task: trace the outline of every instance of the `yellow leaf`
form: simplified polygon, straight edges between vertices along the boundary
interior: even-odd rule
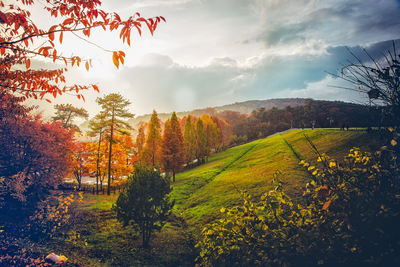
[[[113,52],[113,56],[112,59],[115,66],[119,69],[119,63],[118,56],[117,52]]]
[[[331,168],[336,166],[336,164],[333,160],[331,163],[330,161],[329,167]]]
[[[392,146],[396,146],[397,144],[396,140],[392,139],[394,140],[391,140],[391,144]]]
[[[227,210],[223,207],[223,208],[220,209],[220,212],[223,213]]]

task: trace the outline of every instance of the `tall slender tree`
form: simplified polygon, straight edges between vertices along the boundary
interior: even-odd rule
[[[143,157],[143,151],[146,139],[145,136],[145,124],[141,124],[139,127],[138,132],[136,139],[136,155],[138,160],[141,161]]]
[[[135,116],[126,109],[131,103],[127,100],[123,98],[120,94],[115,93],[111,93],[101,98],[97,98],[97,103],[101,106],[102,110],[100,111],[99,116],[103,117],[105,124],[109,127],[110,131],[109,140],[109,147],[108,154],[109,152],[108,161],[108,177],[107,194],[110,195],[111,171],[112,155],[113,135],[116,128],[123,128],[130,129],[131,127],[124,119],[134,118],[132,117]]]
[[[90,136],[94,136],[98,135],[97,155],[96,158],[96,194],[98,194],[99,190],[99,185],[100,167],[100,159],[101,159],[100,155],[100,151],[102,139],[102,135],[104,132],[107,126],[105,123],[105,118],[99,114],[89,121],[89,126],[90,130],[88,131],[88,135]]]
[[[161,137],[161,123],[157,113],[154,109],[148,125],[147,133],[147,137],[144,151],[146,160],[148,163],[154,167],[158,166],[160,163]]]
[[[176,172],[182,170],[185,157],[184,145],[183,138],[180,125],[177,117],[175,112],[173,112],[170,119],[165,123],[164,132],[162,142],[162,163],[165,171],[171,172],[173,177],[173,181],[175,182],[175,176]]]
[[[204,163],[207,156],[208,155],[207,150],[207,137],[203,122],[200,118],[196,123],[196,156],[199,162],[200,163]]]
[[[192,120],[194,121],[192,116],[188,114],[188,116],[185,123],[184,130],[184,143],[186,159],[186,164],[189,165],[192,163],[196,156],[196,137],[194,127]]]

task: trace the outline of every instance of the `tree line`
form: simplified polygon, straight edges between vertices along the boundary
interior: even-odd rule
[[[211,153],[220,151],[230,145],[232,138],[232,127],[228,121],[204,113],[200,118],[190,115],[179,119],[174,111],[169,119],[163,122],[158,118],[158,114],[155,110],[147,123],[140,123],[136,137],[132,136],[132,128],[126,120],[134,116],[126,110],[130,103],[118,94],[110,94],[96,100],[103,108],[96,116],[89,121],[89,130],[86,135],[98,139],[94,141],[75,141],[72,150],[73,167],[71,173],[77,182],[80,189],[83,176],[96,176],[96,192],[102,191],[104,182],[107,177],[107,194],[111,184],[120,184],[134,169],[135,164],[147,165],[161,170],[170,174],[175,182],[175,174],[183,169],[205,162]],[[75,129],[72,119],[77,116],[86,117],[84,112],[71,106],[63,105],[56,105],[56,116],[52,117],[54,121],[60,121],[64,127]],[[64,123],[68,118],[69,124]]]
[[[234,140],[236,144],[259,138],[265,137],[274,133],[286,130],[292,128],[339,128],[343,129],[351,127],[379,127],[392,125],[392,119],[387,114],[386,108],[382,106],[370,106],[334,101],[320,101],[307,99],[304,105],[293,107],[289,106],[282,109],[274,108],[267,110],[263,108],[256,109],[250,114],[243,114],[233,111],[227,111],[219,112],[218,116],[229,121],[231,124],[235,135]]]

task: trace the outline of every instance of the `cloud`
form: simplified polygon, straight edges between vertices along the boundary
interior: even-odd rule
[[[209,64],[199,67],[187,66],[176,63],[166,55],[151,54],[143,58],[148,58],[148,63],[126,68],[116,74],[116,79],[120,86],[116,86],[114,81],[105,81],[101,83],[102,87],[120,91],[131,100],[136,113],[148,113],[155,109],[160,112],[181,111],[197,108],[227,104],[237,101],[243,101],[253,99],[263,99],[279,97],[314,97],[322,99],[360,101],[360,95],[343,91],[336,87],[343,86],[343,81],[330,77],[328,73],[335,73],[352,57],[349,51],[353,52],[357,57],[368,63],[369,58],[360,46],[347,48],[343,46],[327,47],[326,53],[318,55],[301,54],[272,56],[268,55],[261,56],[253,60],[251,64],[239,64],[236,60],[226,57],[213,59]],[[391,48],[391,41],[370,45],[367,49],[370,54],[378,60],[382,57],[382,52]],[[400,47],[400,39],[397,43]]]
[[[259,19],[264,21],[263,28],[255,38],[255,41],[262,41],[267,47],[272,46],[283,46],[295,44],[302,45],[305,40],[320,40],[331,46],[346,45],[351,46],[355,45],[373,43],[390,39],[396,39],[400,37],[400,17],[399,15],[400,5],[398,1],[391,0],[381,1],[372,0],[356,1],[333,0],[321,1],[307,1],[303,0],[295,1],[289,1],[258,1],[256,6]]]

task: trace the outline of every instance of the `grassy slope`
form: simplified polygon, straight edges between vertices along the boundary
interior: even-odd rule
[[[304,137],[304,132],[309,137],[319,150],[339,159],[343,157],[352,146],[361,147],[365,150],[370,148],[366,144],[371,144],[372,135],[359,131],[315,130],[290,130],[290,131],[229,149],[221,153],[211,156],[206,164],[181,173],[177,176],[171,197],[176,200],[175,210],[176,214],[182,214],[187,220],[190,225],[202,225],[215,219],[219,214],[220,207],[229,207],[241,203],[240,190],[246,190],[256,197],[269,189],[274,172],[278,170],[284,174],[280,177],[287,183],[288,191],[295,196],[299,192],[298,188],[304,184],[307,174],[303,169],[298,166],[299,158],[314,162],[316,155]]]
[[[292,193],[296,194],[298,185],[303,185],[307,175],[298,165],[299,160],[295,154],[309,161],[314,161],[315,157],[301,130],[293,130],[280,135],[276,135],[232,148],[212,156],[207,163],[177,175],[177,180],[173,187],[172,198],[176,200],[174,211],[175,215],[171,217],[160,233],[155,233],[151,250],[140,249],[140,238],[136,232],[129,228],[123,228],[117,221],[115,215],[111,208],[117,196],[100,196],[85,195],[84,201],[75,208],[70,225],[65,227],[63,236],[51,244],[47,245],[46,253],[54,252],[65,254],[69,259],[69,263],[79,263],[83,266],[193,266],[196,253],[193,247],[196,242],[192,235],[202,229],[204,224],[210,222],[220,214],[219,208],[232,206],[241,202],[240,190],[247,190],[254,195],[259,195],[268,190],[274,171],[279,170],[283,172],[283,180],[287,182]],[[366,143],[371,144],[372,137],[364,132],[325,130],[304,130],[321,151],[333,156],[342,156],[353,146],[361,146]],[[73,237],[79,233],[79,237]]]

